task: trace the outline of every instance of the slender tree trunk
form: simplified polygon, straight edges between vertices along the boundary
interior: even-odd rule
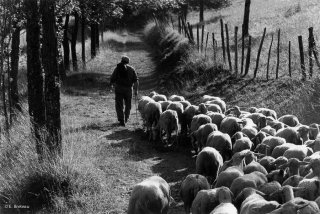
[[[65,69],[64,67],[65,73],[64,71],[65,75],[67,73],[65,72],[70,70],[70,52],[69,43],[68,34],[69,18],[69,14],[67,14],[65,18],[64,28],[63,39],[63,45],[64,57],[64,61]]]
[[[43,84],[43,75],[41,66],[40,55],[40,29],[39,20],[40,22],[39,8],[37,0],[25,0],[24,2],[25,6],[27,19],[26,28],[27,52],[27,68],[28,90],[28,94],[29,114],[33,123],[34,127],[34,132],[36,140],[36,147],[40,160],[43,156],[42,137],[42,129],[45,128],[45,112]]]
[[[243,23],[243,29],[242,27],[243,33],[242,31],[243,35],[244,36],[248,36],[249,34],[249,24],[250,8],[251,0],[245,0],[244,18]]]
[[[86,64],[85,47],[85,27],[86,23],[84,11],[82,6],[81,8],[81,39],[82,51],[82,55],[81,53],[83,67],[85,68]]]
[[[18,85],[17,83],[18,79],[19,58],[20,37],[20,27],[16,24],[18,23],[14,23],[14,29],[12,34],[11,53],[11,72],[9,73],[10,81],[10,87],[11,107],[12,109],[10,110],[11,114],[11,118],[14,118],[14,112],[17,111],[22,111],[21,106],[19,102]]]
[[[95,24],[93,23],[90,24],[91,32],[91,58],[94,58],[96,55],[96,38],[95,34],[96,32],[95,28]]]
[[[95,32],[96,40],[96,49],[98,53],[99,51],[100,44],[99,39],[99,25],[97,22],[95,25],[96,34]]]
[[[199,5],[200,3],[199,7],[200,9],[199,20],[200,22],[204,21],[204,0],[199,0]]]
[[[60,83],[58,67],[58,59],[57,41],[55,21],[55,1],[49,0],[41,0],[42,28],[43,26],[43,60],[43,66],[45,73],[45,95],[46,117],[46,126],[48,133],[48,137],[46,142],[50,153],[54,158],[57,154],[58,155],[62,156],[61,128],[60,107]]]
[[[73,68],[74,71],[78,71],[77,57],[76,50],[76,45],[78,32],[79,16],[77,12],[75,10],[74,12],[74,16],[75,20],[74,27],[72,32],[71,47],[72,60]]]

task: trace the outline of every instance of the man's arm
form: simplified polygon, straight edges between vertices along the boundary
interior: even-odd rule
[[[133,89],[134,87],[134,95],[137,96],[138,94],[139,81],[137,80],[134,84]]]

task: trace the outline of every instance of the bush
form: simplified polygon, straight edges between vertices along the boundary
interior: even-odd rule
[[[149,45],[153,47],[154,53],[154,58],[157,65],[157,71],[160,75],[160,87],[164,90],[171,90],[183,88],[187,82],[191,83],[193,82],[203,84],[212,80],[216,77],[218,73],[224,71],[221,65],[214,65],[214,62],[207,58],[197,52],[191,42],[186,38],[170,27],[162,23],[156,24],[151,22],[144,28],[144,39]]]

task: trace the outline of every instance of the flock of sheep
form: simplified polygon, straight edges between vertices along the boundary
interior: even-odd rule
[[[278,118],[277,114],[273,109],[252,107],[243,112],[237,105],[226,109],[226,104],[221,98],[207,95],[203,96],[199,105],[193,105],[181,96],[173,95],[167,100],[166,96],[151,92],[150,96],[143,96],[139,101],[138,107],[151,141],[160,138],[163,143],[170,143],[172,133],[175,131],[177,136],[184,134],[190,137],[193,147],[197,154],[196,161],[196,174],[190,174],[183,181],[181,185],[180,194],[186,213],[201,214],[281,214],[320,214],[320,142],[319,125],[315,123],[308,125],[301,124],[295,115],[284,115]],[[172,200],[168,183],[162,178],[158,176],[153,176],[136,185],[132,191],[129,203],[128,214],[156,213],[167,214]]]

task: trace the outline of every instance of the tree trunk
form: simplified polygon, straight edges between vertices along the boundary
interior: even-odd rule
[[[199,19],[200,22],[204,21],[204,0],[200,0],[199,2],[200,4],[199,6],[200,10]]]
[[[56,155],[62,156],[61,128],[60,107],[60,83],[58,67],[58,56],[57,41],[55,21],[55,1],[49,0],[41,0],[41,13],[42,17],[43,37],[43,55],[42,60],[45,73],[45,96],[46,118],[46,126],[48,133],[48,137],[46,143],[50,153],[51,157],[56,157]]]
[[[243,26],[242,31],[243,29],[243,36],[248,36],[249,34],[249,22],[250,8],[251,0],[245,0],[245,6],[244,13]]]
[[[13,26],[14,29],[12,34],[11,51],[11,70],[9,74],[10,82],[10,89],[11,107],[10,111],[11,115],[11,119],[15,117],[15,111],[22,111],[21,106],[19,102],[18,86],[17,84],[18,78],[19,58],[20,35],[20,27],[16,24],[18,23],[14,23]]]
[[[81,55],[82,59],[83,68],[85,68],[86,64],[85,47],[85,25],[86,23],[84,10],[82,5],[81,7],[81,41],[82,51]]]
[[[91,32],[91,58],[93,59],[96,55],[96,38],[95,34],[96,32],[95,28],[95,24],[93,23],[90,24]]]
[[[70,70],[70,50],[69,46],[68,31],[69,18],[69,14],[67,14],[65,18],[64,28],[63,41],[64,60],[64,67],[65,73]]]
[[[95,32],[96,40],[96,49],[98,53],[99,51],[100,44],[99,41],[99,25],[97,22],[95,26],[96,34]]]
[[[71,47],[72,60],[73,68],[74,71],[78,71],[77,57],[76,52],[76,46],[78,30],[79,18],[78,12],[74,11],[74,16],[75,20],[73,30],[72,32]]]
[[[27,54],[27,68],[28,90],[28,94],[29,114],[33,123],[34,127],[34,131],[36,142],[36,147],[40,160],[43,156],[42,137],[42,130],[45,126],[45,107],[44,103],[43,82],[43,78],[41,66],[40,55],[40,27],[39,23],[40,19],[39,11],[39,7],[36,0],[25,0],[24,2],[25,6],[27,19],[26,28]]]

